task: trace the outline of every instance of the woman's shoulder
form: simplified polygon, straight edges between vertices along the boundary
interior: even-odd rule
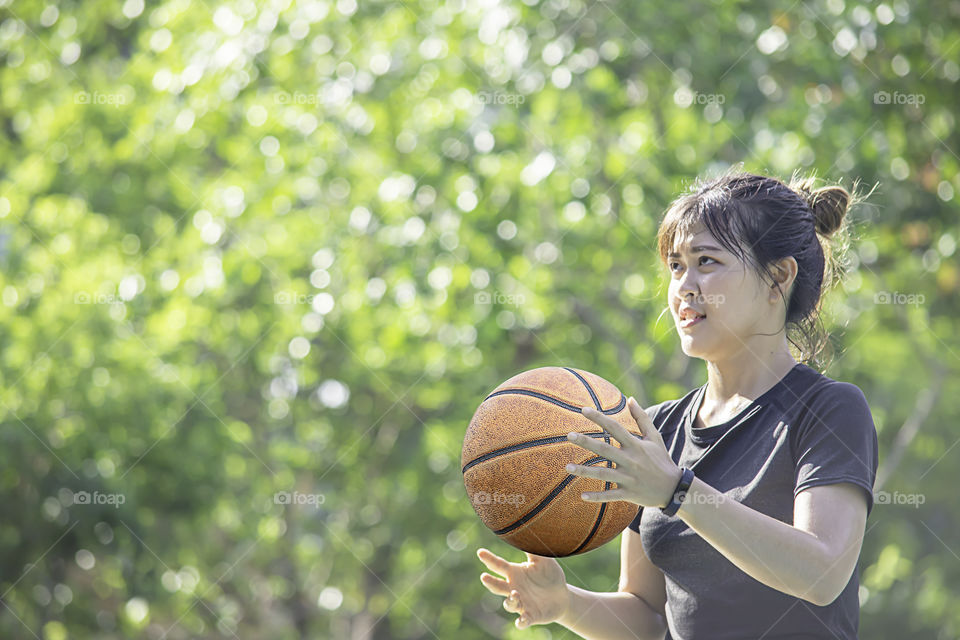
[[[857,384],[850,382],[833,378],[803,363],[801,367],[807,372],[809,383],[806,388],[806,394],[810,401],[822,406],[827,404],[844,403],[860,404],[866,406],[868,403],[864,392]]]
[[[796,424],[793,431],[795,438],[810,437],[821,432],[852,434],[856,432],[861,432],[871,437],[875,437],[875,425],[867,397],[861,388],[855,383],[836,379],[811,369],[816,375],[807,389],[793,404],[793,411],[788,412]]]

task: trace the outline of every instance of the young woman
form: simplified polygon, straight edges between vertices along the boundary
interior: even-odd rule
[[[570,434],[570,441],[616,462],[615,469],[569,465],[569,473],[616,482],[614,490],[584,495],[590,501],[628,500],[639,505],[637,517],[622,536],[620,584],[616,593],[594,593],[567,584],[557,561],[528,554],[527,563],[512,563],[482,548],[477,555],[497,577],[484,572],[480,580],[491,592],[505,597],[504,608],[518,614],[517,627],[556,622],[589,639],[640,638],[673,639],[856,639],[859,616],[857,564],[868,515],[873,505],[873,486],[878,460],[877,436],[868,404],[858,386],[830,379],[811,367],[826,340],[816,325],[822,289],[835,275],[828,238],[841,229],[852,196],[840,186],[814,189],[812,179],[794,180],[789,186],[772,177],[730,172],[679,197],[668,210],[658,232],[659,253],[671,276],[667,300],[685,353],[707,361],[707,383],[681,397],[642,410],[632,397],[628,404],[643,436],[636,439],[613,420],[584,406],[583,414],[610,432],[622,448]],[[795,360],[788,342],[796,348],[802,362]]]

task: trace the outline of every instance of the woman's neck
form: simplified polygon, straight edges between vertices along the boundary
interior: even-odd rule
[[[798,363],[788,351],[778,352],[767,358],[758,358],[750,352],[736,361],[729,360],[722,362],[707,361],[708,380],[703,407],[722,407],[731,403],[736,404],[756,399],[779,382]]]

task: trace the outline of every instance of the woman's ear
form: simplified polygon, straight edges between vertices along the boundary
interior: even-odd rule
[[[780,300],[781,290],[785,299],[789,300],[790,292],[798,271],[798,265],[794,257],[789,256],[770,264],[770,271],[774,278],[774,282],[770,284],[771,290],[771,301],[776,301]]]

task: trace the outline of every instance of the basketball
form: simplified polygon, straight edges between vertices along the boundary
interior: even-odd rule
[[[581,413],[580,407],[590,406],[611,417],[639,438],[640,432],[623,395],[613,384],[590,372],[564,367],[543,367],[521,373],[507,380],[485,397],[469,423],[462,448],[461,463],[467,495],[480,519],[500,538],[518,549],[542,556],[563,557],[584,553],[603,545],[618,535],[634,518],[639,507],[635,504],[622,501],[599,503],[582,501],[581,493],[616,488],[616,484],[569,474],[564,466],[570,464],[614,466],[612,462],[568,441],[567,434],[573,431],[619,446],[617,441]]]

